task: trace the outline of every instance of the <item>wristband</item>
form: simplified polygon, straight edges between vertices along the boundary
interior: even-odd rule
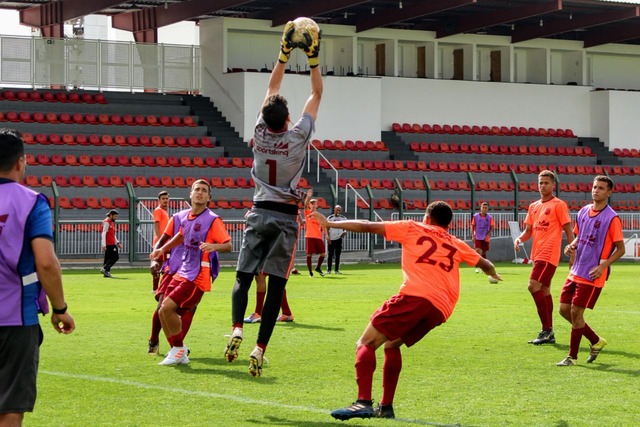
[[[64,308],[60,309],[52,308],[53,313],[61,315],[66,313],[68,307],[66,303],[65,304]]]

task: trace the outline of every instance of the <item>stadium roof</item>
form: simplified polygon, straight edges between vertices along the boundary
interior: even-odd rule
[[[274,27],[300,16],[310,16],[320,24],[352,25],[360,32],[376,28],[387,28],[434,31],[438,40],[461,33],[510,36],[513,43],[539,38],[546,38],[583,41],[586,48],[609,43],[640,44],[640,1],[552,0],[285,0],[139,0],[127,1],[103,0],[67,0],[59,1],[37,0],[0,1],[0,9],[20,9],[21,23],[43,29],[43,35],[55,36],[63,23],[89,14],[101,14],[113,16],[114,27],[134,32],[137,41],[153,41],[157,34],[157,28],[182,21],[198,21],[214,17],[249,18],[271,20]]]

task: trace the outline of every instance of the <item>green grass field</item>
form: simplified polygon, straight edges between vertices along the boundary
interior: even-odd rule
[[[149,272],[141,270],[113,270],[116,279],[105,279],[96,271],[64,271],[64,281],[69,307],[78,327],[71,336],[57,336],[47,319],[42,320],[45,337],[41,353],[38,400],[33,414],[25,414],[25,426],[146,426],[169,425],[200,426],[249,426],[253,425],[318,426],[342,425],[330,417],[329,411],[350,404],[357,396],[353,369],[355,343],[373,311],[400,287],[401,275],[399,264],[345,265],[342,276],[292,276],[287,291],[296,322],[277,325],[268,350],[263,376],[256,379],[247,374],[248,356],[253,347],[258,325],[247,325],[240,360],[230,364],[223,360],[226,333],[230,332],[230,293],[234,278],[233,270],[224,268],[211,293],[204,296],[186,341],[191,350],[191,364],[177,367],[159,366],[160,357],[146,355],[154,302]],[[498,265],[505,282],[491,286],[484,275],[463,267],[461,297],[453,316],[411,349],[403,348],[403,369],[394,405],[397,420],[349,420],[347,424],[499,426],[636,426],[640,421],[640,294],[638,265],[618,263],[594,310],[586,313],[587,322],[610,343],[594,364],[585,364],[589,344],[583,339],[577,367],[555,367],[567,355],[570,324],[555,315],[556,345],[536,347],[526,343],[540,331],[535,308],[526,287],[530,266]],[[567,264],[560,265],[552,288],[555,301],[568,272]],[[373,397],[378,401],[381,391],[382,352],[380,348]],[[252,289],[248,313],[252,311],[255,295]],[[162,342],[161,353],[169,348]]]

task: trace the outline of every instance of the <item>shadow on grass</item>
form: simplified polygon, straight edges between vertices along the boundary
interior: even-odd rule
[[[584,368],[586,368],[601,371],[610,372],[628,375],[635,377],[640,377],[640,370],[635,370],[623,369],[615,365],[597,363],[593,364],[577,365]]]
[[[636,377],[640,377],[640,370],[634,370],[622,369],[618,367],[620,365],[605,364],[599,362],[603,361],[607,361],[607,356],[614,355],[626,357],[634,359],[640,359],[640,354],[627,352],[628,351],[615,350],[606,348],[593,363],[586,363],[576,365],[579,367],[617,373],[629,375]],[[554,344],[553,347],[557,349],[569,350],[569,346],[565,344]]]
[[[259,381],[263,384],[272,384],[278,381],[277,377],[268,377],[268,366],[265,372],[266,376],[262,376],[258,379],[251,376],[248,372],[248,361],[242,360],[237,362],[230,363],[220,358],[191,358],[190,361],[210,366],[215,368],[196,368],[191,365],[179,365],[174,367],[185,374],[202,375],[219,375],[234,379],[252,381]]]
[[[300,329],[326,330],[327,331],[345,331],[345,328],[328,327],[320,325],[312,324],[307,324],[296,322],[279,322],[275,324],[279,327],[284,327]]]
[[[249,423],[253,425],[257,425],[266,424],[271,425],[294,426],[302,426],[302,425],[310,427],[335,426],[335,421],[319,422],[310,422],[307,420],[300,420],[288,419],[272,416],[267,415],[264,419],[258,420],[245,420]],[[329,415],[327,412],[327,418]]]
[[[265,416],[265,419],[259,421],[257,420],[246,420],[256,425],[263,424],[291,426],[301,426],[301,425],[314,427],[331,426],[336,426],[336,420],[331,419],[328,411],[327,416],[332,421],[322,422],[310,422],[307,420],[297,420],[280,418],[273,416]],[[444,427],[461,427],[461,424],[444,424],[426,421],[425,420],[407,419],[397,418],[394,420],[388,420],[409,424],[424,425]]]

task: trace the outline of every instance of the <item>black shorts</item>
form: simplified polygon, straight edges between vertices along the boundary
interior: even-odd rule
[[[31,326],[6,326],[0,327],[0,381],[0,413],[17,413],[32,412],[36,401],[36,381],[39,359],[39,348],[44,338],[39,324]]]

